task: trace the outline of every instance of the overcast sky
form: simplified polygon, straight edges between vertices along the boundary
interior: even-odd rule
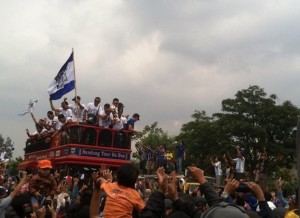
[[[125,105],[125,115],[137,112],[141,115],[141,121],[136,124],[136,129],[141,129],[146,125],[158,121],[160,126],[171,135],[178,134],[182,124],[191,120],[190,116],[196,110],[204,110],[209,114],[220,111],[222,99],[233,98],[237,90],[246,89],[251,85],[259,85],[268,94],[278,94],[279,103],[290,99],[296,106],[300,107],[300,45],[299,41],[300,37],[300,3],[295,0],[244,0],[215,0],[205,1],[155,0],[147,1],[139,0],[131,1],[111,0],[107,1],[91,0],[12,0],[1,2],[0,15],[0,71],[1,75],[0,86],[1,111],[0,116],[0,132],[4,138],[9,137],[13,140],[16,149],[15,156],[23,156],[26,137],[25,129],[29,128],[32,133],[35,129],[30,116],[20,117],[16,115],[25,109],[30,99],[39,100],[34,112],[37,118],[46,117],[46,112],[50,109],[47,90],[49,85],[74,48],[78,95],[82,97],[82,103],[86,104],[93,101],[95,96],[101,96],[102,104],[109,103],[117,96]],[[71,92],[67,96],[70,103],[75,92]],[[61,101],[53,101],[57,108]]]

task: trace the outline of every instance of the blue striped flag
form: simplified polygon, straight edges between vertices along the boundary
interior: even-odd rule
[[[72,52],[69,58],[66,62],[61,68],[56,76],[49,86],[48,91],[51,100],[57,100],[61,98],[62,96],[71,91],[75,88],[75,73],[73,61],[73,52]]]

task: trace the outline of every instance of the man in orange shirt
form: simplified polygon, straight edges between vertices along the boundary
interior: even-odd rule
[[[132,214],[133,210],[137,211],[141,211],[145,206],[145,204],[139,193],[134,189],[134,186],[138,177],[139,173],[138,169],[137,169],[131,164],[124,164],[118,169],[117,174],[117,182],[112,182],[112,176],[110,170],[104,170],[103,175],[104,178],[100,177],[101,188],[107,195],[103,214],[105,218],[132,218]],[[96,184],[95,189],[99,188]]]

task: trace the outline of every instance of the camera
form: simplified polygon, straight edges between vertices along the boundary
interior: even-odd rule
[[[247,193],[251,191],[247,185],[242,183],[237,187],[236,191],[239,192]]]
[[[45,200],[44,202],[44,206],[47,207],[51,206],[52,204],[52,200]]]

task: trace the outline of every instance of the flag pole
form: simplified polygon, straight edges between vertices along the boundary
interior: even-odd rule
[[[79,124],[79,106],[77,102],[76,104],[77,98],[77,84],[76,75],[75,64],[74,49],[72,48],[73,57],[73,61],[74,75],[75,85],[74,83],[75,89],[75,100],[76,108],[77,116],[76,114],[77,118],[77,124]]]

